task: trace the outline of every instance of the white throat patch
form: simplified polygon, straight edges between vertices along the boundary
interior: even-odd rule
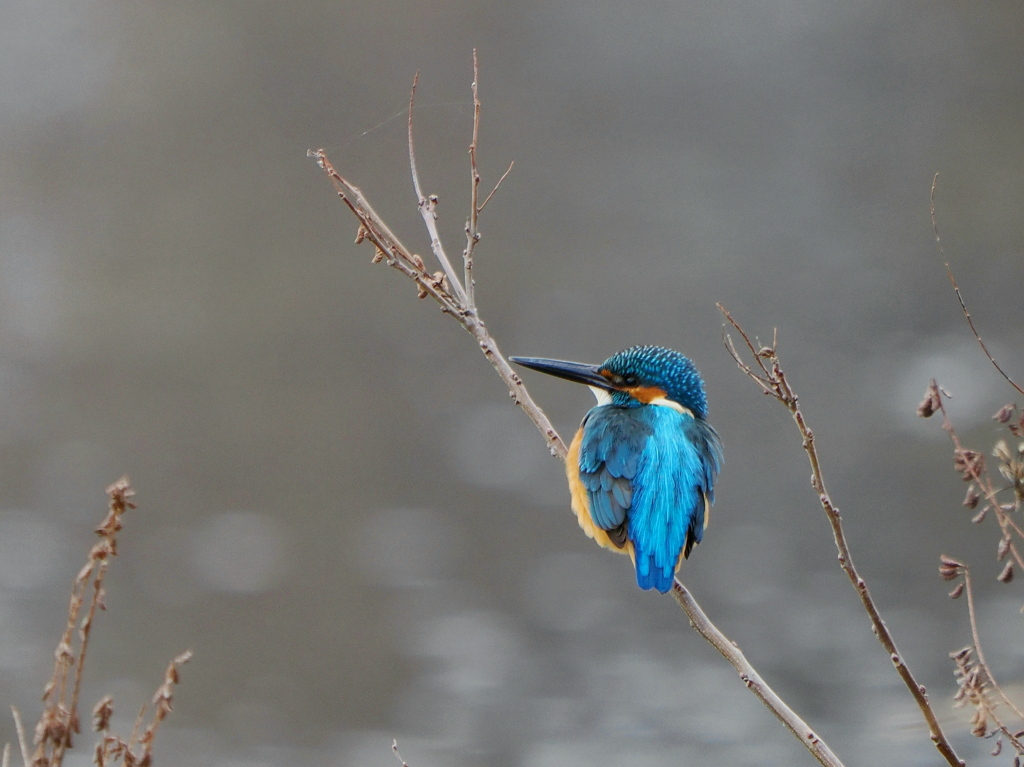
[[[662,406],[670,408],[681,414],[694,418],[692,411],[676,402],[663,397],[660,397],[652,400],[649,404]]]
[[[681,414],[693,418],[694,416],[691,410],[665,397],[659,397],[652,400],[647,404],[667,407]],[[595,396],[598,405],[607,405],[611,404],[611,395],[607,390],[593,386],[588,386]]]

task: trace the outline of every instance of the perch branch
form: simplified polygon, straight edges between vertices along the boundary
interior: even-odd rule
[[[820,764],[830,767],[841,767],[842,763],[823,740],[785,703],[763,679],[746,658],[736,643],[728,639],[707,616],[680,579],[676,577],[671,594],[690,619],[691,626],[723,656],[735,669],[746,686],[812,754]]]
[[[988,359],[1003,378],[1020,394],[1024,396],[1024,389],[1012,380],[991,354],[975,326],[949,264],[946,259],[937,224],[935,200],[939,173],[935,173],[931,187],[930,200],[930,213],[933,231],[945,268],[947,276],[954,290],[965,318],[975,338]]]
[[[482,204],[477,205],[479,177],[476,159],[480,104],[477,91],[478,66],[474,55],[473,99],[474,103],[474,129],[470,148],[471,170],[471,210],[467,225],[466,269],[465,274],[467,290],[463,290],[444,254],[436,224],[436,198],[427,198],[422,194],[416,168],[412,126],[412,110],[416,81],[410,99],[409,128],[410,167],[421,213],[431,240],[432,251],[442,265],[443,273],[429,274],[420,258],[404,247],[373,209],[360,190],[336,171],[322,149],[308,151],[328,177],[338,194],[359,221],[356,245],[367,239],[377,247],[374,262],[385,261],[417,284],[420,297],[432,296],[439,303],[443,312],[452,316],[473,336],[480,349],[507,386],[512,400],[523,409],[543,435],[550,452],[564,461],[567,453],[566,445],[538,405],[533,401],[516,372],[512,369],[478,314],[468,289],[472,282],[472,253],[479,236],[477,226],[479,214],[511,169],[511,165]],[[746,685],[824,767],[842,767],[842,763],[804,721],[778,697],[745,658],[739,648],[713,624],[684,585],[676,578],[672,594],[689,618],[692,626],[733,665]]]
[[[929,729],[931,740],[951,767],[964,767],[942,730],[927,697],[925,687],[917,682],[903,658],[870,593],[866,582],[856,570],[846,538],[839,510],[832,501],[826,487],[813,433],[799,408],[797,395],[788,382],[776,351],[776,339],[771,347],[756,347],[748,335],[723,306],[717,305],[727,321],[742,338],[754,361],[751,365],[744,361],[728,333],[724,333],[724,344],[737,365],[766,393],[778,400],[791,414],[799,430],[812,470],[811,482],[832,529],[840,565],[854,587],[871,621],[874,633],[887,651],[896,670],[918,705]]]

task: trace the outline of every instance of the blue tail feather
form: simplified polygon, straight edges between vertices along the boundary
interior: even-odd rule
[[[706,497],[710,500],[722,457],[716,432],[702,420],[668,407],[653,405],[628,408],[607,405],[595,407],[584,421],[579,456],[580,478],[588,492],[590,518],[593,523],[605,531],[617,530],[616,545],[632,542],[638,587],[666,593],[671,589],[677,564],[703,536]]]

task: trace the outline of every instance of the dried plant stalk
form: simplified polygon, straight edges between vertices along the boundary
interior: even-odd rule
[[[965,564],[945,555],[940,558],[939,574],[945,580],[960,580],[950,597],[957,598],[963,593],[967,594],[968,616],[972,634],[972,644],[949,654],[954,663],[958,689],[954,697],[955,707],[973,706],[974,710],[971,720],[971,733],[977,737],[990,737],[998,734],[1000,747],[1003,739],[1010,743],[1019,757],[1024,755],[1024,744],[1021,740],[1020,724],[1024,722],[1024,713],[1008,696],[996,680],[986,659],[981,642],[976,613],[974,591],[969,567]],[[1000,707],[1006,707],[1017,719],[1017,726],[1011,727],[1000,715]]]
[[[1014,516],[1021,510],[1021,481],[1024,477],[1024,443],[1012,451],[1004,439],[997,442],[993,451],[1001,475],[1011,484],[1000,487],[988,471],[984,455],[963,445],[949,417],[944,401],[949,395],[932,379],[924,396],[929,406],[918,411],[924,418],[941,412],[943,429],[949,434],[953,447],[954,467],[969,487],[963,504],[972,511],[980,507],[972,521],[980,524],[991,511],[1001,532],[996,547],[995,561],[1005,563],[996,579],[1007,584],[1012,580],[1015,566],[1024,567],[1018,545],[1024,536]],[[977,620],[974,590],[969,566],[944,554],[940,559],[939,575],[945,580],[958,581],[949,595],[953,599],[965,594],[973,644],[950,653],[958,688],[953,700],[957,707],[971,706],[974,710],[971,720],[971,733],[977,737],[997,737],[996,753],[1000,752],[1004,741],[1011,745],[1019,761],[1024,755],[1023,727],[1024,713],[997,681],[985,656]],[[1007,405],[994,415],[994,420],[1006,426],[1014,438],[1024,436],[1024,420],[1013,421],[1015,407]],[[1017,721],[1011,725],[1004,718],[1001,709],[1008,711]],[[1007,494],[1012,496],[1008,501],[1002,500]]]
[[[111,558],[117,555],[117,535],[122,526],[121,518],[125,511],[136,506],[129,500],[135,495],[126,476],[106,488],[109,499],[107,515],[96,531],[100,539],[91,548],[87,561],[78,574],[73,584],[65,630],[56,650],[54,671],[44,690],[43,699],[45,706],[35,730],[32,764],[60,767],[64,754],[72,745],[74,733],[80,732],[77,709],[81,682],[93,620],[97,609],[103,607],[103,583]],[[86,616],[78,623],[84,606]]]
[[[67,751],[73,746],[73,735],[80,732],[78,707],[81,684],[93,622],[98,609],[105,609],[103,583],[112,559],[117,553],[117,541],[124,513],[135,506],[131,499],[135,494],[126,476],[106,488],[109,499],[107,515],[96,531],[99,539],[90,550],[87,561],[73,582],[66,626],[56,649],[54,671],[43,692],[44,709],[34,732],[34,751],[30,754],[20,713],[12,707],[24,767],[60,767]],[[119,760],[127,767],[149,767],[152,762],[152,741],[160,724],[171,710],[173,686],[178,682],[178,667],[191,657],[191,650],[173,659],[154,698],[154,713],[136,747],[108,732],[114,701],[106,695],[93,708],[94,729],[103,736],[94,749],[93,762],[102,767]],[[135,728],[142,726],[142,712]]]
[[[1012,452],[1004,440],[997,441],[992,454],[998,461],[1000,474],[1011,483],[1007,486],[999,486],[988,471],[984,455],[978,451],[965,447],[958,435],[945,407],[944,399],[948,396],[933,379],[926,390],[925,399],[929,404],[927,408],[919,407],[918,413],[925,418],[937,412],[942,415],[942,427],[949,435],[953,445],[954,467],[968,485],[964,505],[973,510],[980,506],[972,521],[980,523],[992,512],[1000,529],[1000,535],[996,548],[997,562],[1009,558],[998,579],[1008,583],[1012,578],[1014,565],[1024,572],[1024,557],[1018,545],[1024,541],[1024,533],[1013,513],[1021,511],[1024,486],[1024,456],[1020,447]],[[1018,438],[1024,436],[1024,417],[1015,423],[1011,422],[1012,406],[1005,406],[993,418],[1006,425],[1012,435]]]

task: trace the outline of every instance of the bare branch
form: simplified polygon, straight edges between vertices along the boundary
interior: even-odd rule
[[[462,310],[454,298],[445,288],[443,283],[427,272],[421,259],[403,244],[374,210],[359,188],[342,177],[331,164],[324,150],[309,150],[308,155],[314,158],[327,175],[338,194],[360,222],[360,227],[356,242],[368,240],[376,246],[375,260],[384,260],[391,266],[416,283],[419,289],[434,298],[441,305],[442,311],[457,317]]]
[[[437,199],[436,195],[425,196],[422,190],[417,170],[413,134],[413,112],[415,95],[418,82],[418,71],[415,76],[410,95],[408,118],[408,144],[411,174],[418,203],[418,207],[431,240],[431,249],[441,266],[455,296],[464,307],[467,303],[467,296],[444,250],[437,227]]]
[[[748,335],[724,307],[717,304],[729,324],[741,335],[755,359],[755,363],[761,374],[756,373],[749,364],[739,359],[732,341],[726,335],[726,347],[739,366],[761,389],[775,398],[790,412],[800,433],[812,470],[811,482],[832,529],[840,565],[855,589],[871,621],[875,634],[888,653],[897,672],[914,698],[928,726],[932,741],[951,767],[963,767],[964,763],[960,760],[946,737],[928,700],[924,686],[917,682],[903,658],[870,593],[866,582],[856,570],[845,535],[839,510],[832,501],[826,487],[813,433],[799,408],[797,395],[790,385],[782,368],[775,346],[755,348]]]
[[[423,269],[422,264],[394,235],[373,209],[360,190],[340,175],[331,164],[323,150],[311,150],[308,154],[315,159],[331,181],[339,195],[360,222],[360,238],[371,240],[388,264],[416,282],[419,287],[438,302],[444,312],[451,315],[476,339],[478,346],[504,381],[514,402],[524,410],[544,436],[553,455],[565,456],[567,448],[546,416],[531,398],[517,373],[512,369],[478,315],[470,313],[431,276]]]
[[[989,361],[1006,381],[1020,394],[1024,396],[1024,389],[1012,380],[991,354],[975,326],[949,264],[946,259],[937,224],[935,209],[935,202],[939,173],[934,174],[930,196],[930,213],[933,230],[948,277],[954,290],[965,318],[973,334]]]

